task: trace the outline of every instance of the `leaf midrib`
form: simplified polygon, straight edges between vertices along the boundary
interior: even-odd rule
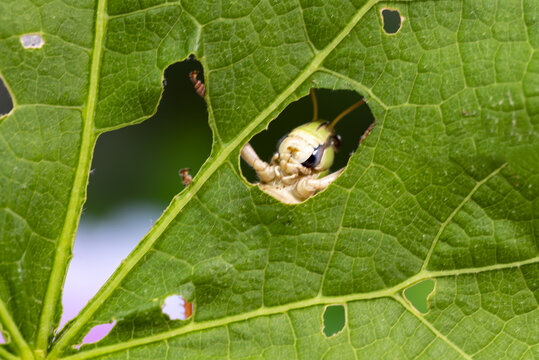
[[[36,341],[36,354],[42,355],[46,353],[53,324],[71,255],[74,238],[79,223],[81,210],[86,196],[86,189],[96,136],[94,125],[94,119],[96,108],[100,67],[105,35],[106,19],[106,8],[107,0],[98,0],[97,5],[95,27],[96,31],[95,35],[91,66],[89,77],[89,90],[86,105],[82,113],[82,127],[81,148],[77,167],[67,209],[65,222],[60,236],[42,309]]]
[[[186,190],[174,199],[154,226],[125,260],[117,269],[107,282],[89,302],[71,323],[51,351],[50,357],[55,358],[84,327],[86,323],[113,292],[136,264],[150,249],[164,231],[177,215],[212,175],[224,162],[233,151],[237,149],[258,126],[269,116],[306,80],[319,69],[321,63],[351,31],[359,21],[379,0],[369,0],[358,10],[351,20],[331,42],[322,50],[316,54],[305,70],[301,72],[293,82],[232,141],[222,147],[215,157],[211,163],[206,163],[199,172],[195,179]]]

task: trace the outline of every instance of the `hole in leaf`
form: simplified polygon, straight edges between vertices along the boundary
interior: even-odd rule
[[[345,90],[313,89],[316,99],[308,95],[291,104],[269,125],[268,130],[261,132],[248,141],[253,151],[262,161],[266,162],[272,166],[272,171],[281,174],[273,180],[262,181],[252,167],[247,163],[246,158],[252,155],[242,155],[241,166],[242,173],[250,183],[261,183],[261,189],[285,203],[290,203],[268,188],[270,184],[279,191],[286,186],[282,192],[292,192],[302,177],[302,171],[311,171],[314,179],[324,178],[323,172],[315,172],[319,165],[325,164],[325,152],[334,154],[334,160],[329,169],[330,175],[346,166],[351,154],[357,149],[362,137],[374,122],[374,118],[367,104],[361,104],[362,97],[354,91]],[[281,180],[294,172],[293,168],[290,172],[283,169],[279,160],[272,162],[272,157],[279,152],[279,147],[287,137],[296,139],[300,137],[301,143],[294,143],[289,153],[294,157],[289,163],[301,164],[304,169],[299,171],[300,176],[294,177],[290,180]],[[340,140],[335,139],[328,131],[326,127],[311,122],[314,117],[315,100],[317,104],[317,120],[331,122],[342,114],[347,113],[334,125],[335,135],[340,135]],[[311,145],[313,141],[317,141],[318,149]],[[294,134],[289,134],[294,130]]]
[[[162,306],[163,313],[169,316],[170,320],[185,320],[192,316],[193,310],[193,304],[185,300],[182,296],[178,295],[171,295],[166,298]]]
[[[429,279],[415,284],[404,290],[404,296],[415,309],[421,313],[425,314],[429,311],[428,300],[429,297],[433,292],[435,285],[435,280]]]
[[[4,330],[3,332],[0,328],[0,344],[6,344],[9,342],[5,340],[7,339],[5,338],[8,338],[8,334],[6,332],[4,336]]]
[[[95,149],[88,189],[88,197],[78,230],[73,252],[74,256],[69,267],[63,294],[63,308],[61,326],[74,317],[99,289],[136,244],[147,232],[169,202],[184,186],[178,172],[182,168],[190,168],[190,174],[194,176],[209,154],[211,147],[211,134],[207,119],[206,105],[193,88],[189,75],[190,70],[201,69],[201,64],[193,59],[171,65],[165,70],[164,92],[156,114],[141,124],[130,126],[100,135]]]
[[[85,344],[94,343],[99,341],[105,337],[112,329],[116,323],[116,321],[112,321],[114,322],[104,324],[100,324],[93,327],[86,335],[83,340],[83,344]]]
[[[73,251],[73,258],[69,265],[62,296],[63,311],[60,323],[60,329],[71,319],[79,313],[88,301],[92,298],[143,236],[148,232],[154,221],[158,218],[161,211],[159,207],[146,204],[133,204],[129,207],[125,206],[109,212],[107,217],[102,218],[93,213],[83,215],[78,229]]]
[[[171,65],[165,71],[165,89],[156,114],[142,123],[106,133],[99,136],[96,146],[92,166],[93,171],[88,188],[88,200],[85,206],[87,213],[101,214],[120,205],[133,202],[153,203],[164,208],[170,201],[184,186],[178,173],[180,169],[189,168],[189,174],[194,177],[199,168],[209,155],[211,148],[211,132],[208,125],[205,101],[197,94],[189,77],[189,73],[197,68],[201,72],[201,64],[193,59]]]
[[[25,49],[38,49],[42,47],[45,43],[45,42],[43,38],[40,34],[25,34],[20,36],[20,41],[22,45]]]
[[[395,9],[385,8],[381,10],[383,29],[387,34],[394,34],[398,32],[401,28],[402,22],[404,21],[404,17],[402,17],[399,11]]]
[[[344,306],[340,305],[330,305],[325,308],[323,316],[323,323],[324,325],[323,332],[326,337],[330,337],[335,335],[342,331],[345,325],[346,321],[346,316]]]
[[[0,116],[7,114],[13,109],[13,103],[11,95],[9,91],[2,78],[0,76]]]

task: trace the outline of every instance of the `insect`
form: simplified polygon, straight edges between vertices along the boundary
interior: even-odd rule
[[[259,158],[252,146],[248,143],[242,148],[241,156],[256,172],[260,180],[259,188],[284,203],[291,204],[301,203],[318,192],[325,189],[343,172],[344,168],[332,173],[328,174],[334,159],[334,155],[339,149],[341,138],[333,130],[338,121],[365,102],[364,98],[352,105],[335,118],[331,123],[318,118],[318,107],[314,89],[310,89],[313,103],[313,120],[294,129],[278,144],[278,151],[273,156],[269,164]],[[374,122],[362,136],[361,143],[374,127]]]
[[[260,180],[258,185],[260,189],[284,203],[291,204],[301,203],[319,191],[326,189],[344,170],[344,168],[328,175],[329,169],[333,163],[334,157],[340,146],[341,138],[333,130],[338,121],[365,102],[364,98],[354,104],[340,114],[330,123],[318,118],[318,107],[315,92],[312,88],[310,92],[313,103],[313,117],[312,121],[296,128],[283,138],[278,147],[278,152],[274,154],[269,164],[259,158],[252,146],[248,143],[242,148],[241,156],[256,172]],[[197,92],[201,97],[205,99],[205,86],[197,77],[198,71],[192,71],[189,76]],[[375,122],[374,121],[360,138],[360,145],[373,129]]]
[[[198,77],[198,72],[199,71],[195,70],[191,72],[190,71],[189,76],[196,90],[200,97],[205,98],[205,85],[201,82],[203,81],[198,80],[197,75]]]
[[[179,172],[182,182],[184,186],[189,186],[192,181],[192,177],[189,173],[190,169],[188,168],[182,168]]]

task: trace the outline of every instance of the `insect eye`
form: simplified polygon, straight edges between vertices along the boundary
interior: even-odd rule
[[[320,161],[324,152],[324,149],[322,145],[319,145],[313,152],[309,157],[309,158],[302,163],[303,166],[307,168],[312,168],[316,166]]]
[[[316,159],[314,153],[313,153],[307,160],[302,163],[303,166],[309,168],[311,168],[315,166],[315,161]]]

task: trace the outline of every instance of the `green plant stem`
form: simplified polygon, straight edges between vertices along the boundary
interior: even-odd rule
[[[12,360],[18,360],[22,358],[16,356],[9,352],[5,349],[1,347],[0,348],[0,357],[1,359]]]
[[[4,302],[0,299],[0,320],[5,328],[9,333],[11,339],[18,350],[22,359],[33,359],[33,354],[29,346],[26,342],[10,314]],[[2,351],[0,355],[4,355],[3,353],[9,354],[13,358],[17,358],[5,350],[0,348]]]

